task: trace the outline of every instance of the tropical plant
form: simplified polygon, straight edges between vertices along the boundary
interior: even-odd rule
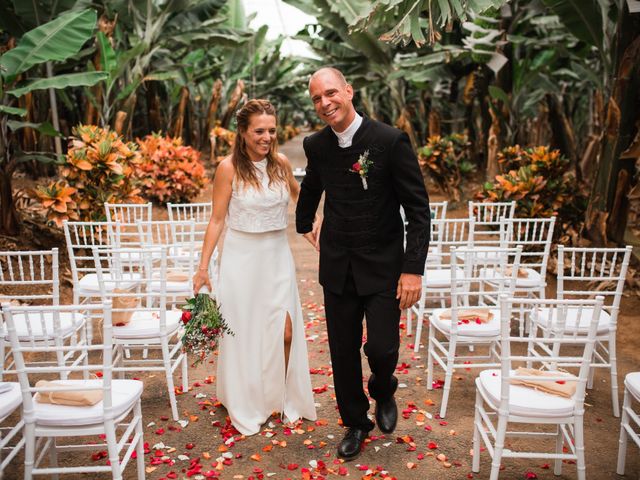
[[[547,217],[557,215],[563,227],[558,233],[566,234],[570,231],[573,237],[577,237],[586,206],[586,197],[576,187],[575,177],[570,171],[570,161],[557,150],[551,150],[547,145],[524,149],[517,145],[502,150],[498,156],[503,173],[496,176],[494,181],[485,183],[481,192],[476,195],[476,199],[494,202],[516,201],[516,215],[524,218]]]
[[[139,203],[143,201],[140,188],[140,180],[137,174],[137,167],[141,161],[136,143],[126,142],[112,130],[92,125],[80,125],[74,128],[68,152],[60,169],[60,174],[66,183],[54,182],[47,187],[39,189],[34,196],[39,199],[47,210],[48,217],[58,223],[67,218],[98,221],[105,218],[104,203]],[[66,205],[76,211],[56,209],[60,202],[51,203],[52,197],[57,198],[66,187],[70,190],[64,190],[73,202]]]
[[[12,195],[12,180],[14,172],[20,163],[32,160],[51,162],[56,157],[33,151],[22,151],[14,132],[27,128],[33,129],[44,135],[60,135],[49,122],[35,123],[16,120],[27,116],[28,110],[19,106],[19,99],[36,90],[61,89],[78,86],[93,85],[105,79],[106,75],[100,72],[83,72],[54,75],[49,71],[50,75],[45,78],[27,78],[28,73],[49,62],[62,62],[77,54],[91,36],[96,25],[96,12],[92,10],[68,12],[49,22],[25,33],[17,43],[16,47],[0,55],[0,232],[16,235],[18,228],[18,218]]]
[[[453,134],[445,137],[437,136],[432,136],[428,138],[427,144],[418,149],[418,160],[425,177],[433,180],[447,197],[454,201],[460,201],[461,195],[463,180],[470,177],[475,170],[475,166],[469,161],[469,143],[466,136],[459,134]]]
[[[199,194],[208,182],[203,164],[200,158],[200,153],[191,147],[182,145],[182,138],[163,137],[158,134],[149,134],[145,138],[137,140],[141,161],[136,166],[136,176],[140,178],[140,188],[144,197],[165,204],[169,202],[184,203],[191,201]]]
[[[53,223],[59,227],[62,227],[63,221],[68,219],[75,220],[79,219],[77,208],[77,204],[73,198],[74,194],[78,193],[76,188],[71,187],[63,180],[50,183],[48,186],[37,186],[31,194],[31,196],[41,203],[42,207],[46,210],[46,217],[48,221]]]

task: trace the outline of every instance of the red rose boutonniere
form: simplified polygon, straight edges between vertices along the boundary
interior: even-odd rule
[[[368,189],[367,179],[367,175],[370,168],[373,164],[373,161],[369,159],[369,150],[365,150],[359,157],[357,161],[351,166],[350,172],[353,172],[359,174],[363,185],[364,190]]]

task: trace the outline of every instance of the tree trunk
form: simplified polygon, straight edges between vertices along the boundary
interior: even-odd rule
[[[161,132],[163,129],[163,124],[161,116],[161,105],[158,97],[157,82],[153,81],[149,81],[147,84],[146,95],[147,107],[147,111],[149,130],[152,132]]]
[[[630,15],[625,4],[619,18],[617,37],[616,67],[611,96],[608,103],[604,132],[600,150],[598,169],[593,183],[585,220],[585,233],[598,244],[606,245],[608,238],[622,244],[627,217],[622,218],[613,210],[616,198],[621,198],[620,208],[625,209],[626,199],[631,182],[625,181],[626,185],[618,186],[616,180],[627,178],[619,172],[626,169],[632,177],[635,167],[635,161],[621,159],[620,155],[632,143],[640,116],[640,65],[637,61],[640,56],[640,20],[637,15]]]
[[[491,108],[489,112],[492,118],[492,123],[489,129],[487,140],[487,157],[486,180],[492,182],[499,173],[498,154],[500,147],[500,122],[497,116]]]
[[[562,102],[554,94],[549,94],[546,98],[549,111],[549,118],[551,126],[552,136],[551,148],[556,148],[569,159],[576,175],[576,179],[579,183],[581,180],[577,157],[577,147],[574,132],[570,121],[564,111]]]
[[[180,99],[172,132],[172,137],[182,137],[183,130],[185,121],[185,116],[187,105],[189,98],[189,89],[186,87],[181,87]]]
[[[215,126],[218,111],[222,94],[222,88],[223,84],[220,78],[214,82],[213,86],[207,114],[206,126],[203,135],[208,137],[211,131]]]
[[[243,80],[238,80],[227,106],[227,108],[223,117],[221,124],[222,128],[228,129],[232,118],[239,103],[242,98],[244,91],[245,84]]]
[[[118,135],[122,135],[125,128],[127,113],[123,111],[118,111],[115,118],[114,125],[114,130]]]

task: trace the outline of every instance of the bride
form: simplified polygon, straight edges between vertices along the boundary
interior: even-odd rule
[[[211,290],[208,266],[226,221],[227,228],[221,260],[217,296],[222,313],[234,335],[225,335],[220,342],[217,367],[217,396],[226,408],[233,424],[244,435],[256,434],[273,412],[281,412],[290,423],[303,417],[315,421],[316,415],[309,371],[303,318],[295,276],[295,267],[286,235],[288,201],[297,201],[300,188],[293,175],[290,163],[284,155],[277,153],[275,108],[266,100],[249,100],[237,113],[237,135],[232,155],[221,161],[216,173],[213,188],[213,209],[204,240],[199,267],[193,281],[195,293],[205,284]]]

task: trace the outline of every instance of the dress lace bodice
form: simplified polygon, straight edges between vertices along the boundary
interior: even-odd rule
[[[287,225],[287,208],[290,196],[287,186],[281,183],[275,183],[269,186],[269,180],[266,170],[267,158],[254,163],[262,188],[258,190],[253,185],[242,185],[234,179],[226,223],[229,228],[245,232],[257,233],[284,229]]]

